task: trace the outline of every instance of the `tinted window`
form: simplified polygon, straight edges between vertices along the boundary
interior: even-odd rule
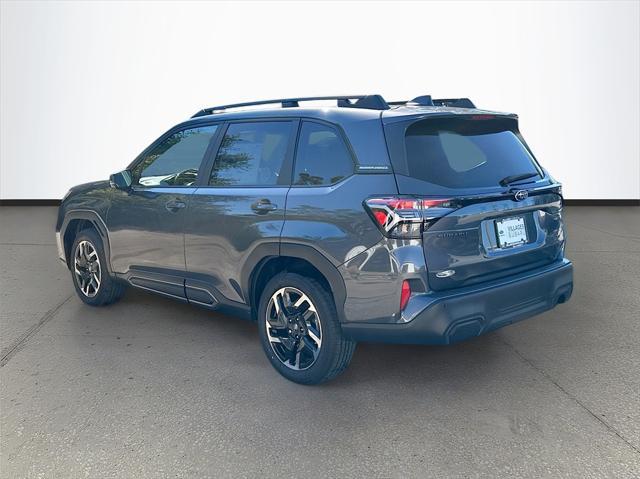
[[[250,123],[231,123],[228,128],[216,157],[210,179],[209,185],[227,186],[276,185],[278,181],[287,150],[292,129],[291,122],[254,122]]]
[[[353,173],[353,163],[352,158],[340,136],[333,128],[322,124],[311,122],[303,122],[298,145],[293,180],[295,185],[329,185],[337,182]]]
[[[414,123],[407,129],[405,138],[408,172],[411,177],[450,188],[479,187],[498,186],[501,179],[511,175],[530,173],[538,173],[533,159],[515,132],[507,129],[501,121],[452,119],[453,120],[425,120]]]
[[[183,130],[173,134],[157,146],[139,163],[133,168],[133,183],[144,186],[189,186],[195,183],[200,165],[207,148],[217,128],[216,124]]]

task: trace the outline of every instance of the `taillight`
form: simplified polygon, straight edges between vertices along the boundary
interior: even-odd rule
[[[382,197],[378,198],[371,198],[365,201],[365,205],[378,226],[386,236],[396,238],[420,238],[423,231],[430,223],[447,214],[454,209],[453,200],[449,198],[427,198],[405,197]]]
[[[411,294],[411,290],[409,281],[408,280],[404,280],[402,284],[401,294],[400,307],[401,312],[405,308],[407,304]]]

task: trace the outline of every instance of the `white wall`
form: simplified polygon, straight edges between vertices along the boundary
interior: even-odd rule
[[[469,96],[480,107],[519,112],[522,131],[543,164],[564,184],[567,198],[640,198],[640,2],[569,2],[371,3],[191,3],[1,2],[1,132],[0,199],[59,198],[74,184],[107,177],[130,162],[143,148],[166,129],[206,105],[263,98],[331,94],[380,93],[387,99],[406,99],[428,93],[441,97]]]

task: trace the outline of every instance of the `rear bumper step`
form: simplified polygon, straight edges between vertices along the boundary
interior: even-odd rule
[[[478,286],[460,291],[417,295],[412,298],[408,307],[411,319],[407,322],[390,324],[372,323],[343,323],[342,328],[345,335],[353,340],[411,344],[450,344],[471,338],[544,312],[569,299],[573,289],[573,266],[569,260],[563,259],[544,268],[488,285]]]

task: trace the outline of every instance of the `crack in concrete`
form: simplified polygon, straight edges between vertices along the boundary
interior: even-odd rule
[[[74,295],[70,295],[53,308],[47,311],[40,319],[37,323],[32,326],[19,337],[10,345],[2,350],[0,353],[0,367],[4,367],[14,355],[18,352],[25,346],[29,339],[33,337],[44,325],[54,317],[57,313]]]
[[[607,430],[615,435],[637,453],[640,454],[640,449],[623,436],[619,431],[595,413],[580,400],[569,392],[563,387],[545,371],[541,368],[535,365],[533,361],[524,356],[519,350],[503,338],[499,338],[500,341],[511,349],[518,357],[521,361],[529,366],[536,371],[552,384],[568,398],[573,401],[590,415],[604,426]]]

